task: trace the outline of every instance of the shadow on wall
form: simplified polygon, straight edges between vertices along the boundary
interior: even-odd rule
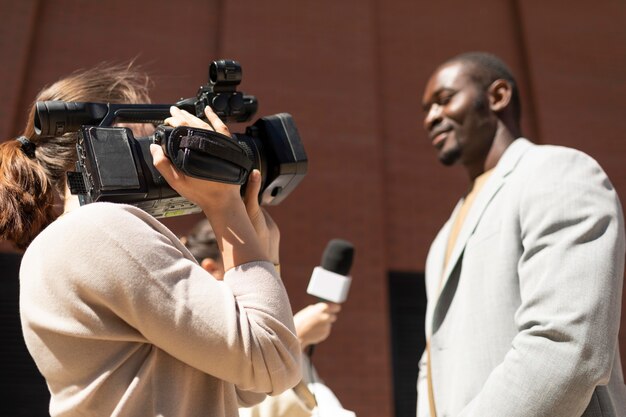
[[[0,416],[25,417],[42,416],[49,415],[48,408],[50,398],[45,381],[33,361],[26,348],[22,334],[19,313],[19,281],[18,277],[21,255],[13,253],[0,253],[0,271],[2,271],[2,289],[0,293],[0,333],[3,337],[3,341],[0,345],[0,390],[3,394],[3,399],[0,403]]]

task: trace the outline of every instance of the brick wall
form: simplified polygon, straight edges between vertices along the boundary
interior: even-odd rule
[[[319,261],[327,241],[337,236],[355,242],[354,287],[329,340],[316,350],[315,361],[319,371],[347,408],[355,410],[360,417],[393,416],[387,287],[388,271],[423,271],[427,247],[467,184],[462,170],[441,168],[421,127],[421,92],[430,73],[443,59],[467,50],[488,50],[503,57],[517,74],[522,90],[525,134],[538,142],[571,145],[594,155],[610,175],[623,200],[626,193],[624,162],[626,118],[622,116],[626,82],[624,49],[626,7],[616,0],[604,2],[603,8],[580,0],[546,2],[483,0],[478,3],[448,0],[427,3],[404,0],[286,1],[126,1],[90,2],[75,0],[1,1],[3,21],[0,45],[4,86],[0,91],[0,139],[18,135],[35,92],[65,74],[104,61],[138,60],[155,77],[154,102],[166,103],[194,95],[198,86],[206,81],[208,63],[215,58],[232,58],[242,62],[244,76],[241,90],[259,97],[259,116],[286,111],[293,115],[309,156],[309,174],[287,201],[270,211],[282,229],[282,271],[295,311],[313,301],[305,292],[311,270]],[[167,220],[168,226],[182,234],[198,217]],[[626,334],[622,331],[622,356],[626,358]]]

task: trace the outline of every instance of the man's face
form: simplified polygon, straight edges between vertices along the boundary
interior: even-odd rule
[[[437,150],[439,160],[446,165],[452,165],[459,161],[468,166],[483,163],[491,145],[497,126],[497,119],[489,107],[489,102],[487,94],[468,74],[473,67],[462,62],[452,62],[441,67],[432,75],[426,86],[423,99],[423,107],[426,114],[424,121],[424,126],[430,137],[432,144]]]

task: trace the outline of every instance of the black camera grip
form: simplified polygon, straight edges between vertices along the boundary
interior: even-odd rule
[[[252,169],[252,161],[243,149],[229,138],[216,132],[206,130],[203,136],[194,135],[182,137],[179,146],[180,149],[187,148],[196,151],[202,152],[232,163],[238,166],[248,172]]]

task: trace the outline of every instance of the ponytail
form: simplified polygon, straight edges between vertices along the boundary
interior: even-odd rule
[[[45,172],[35,159],[31,159],[23,149],[23,145],[17,140],[10,140],[0,145],[0,238],[13,242],[18,249],[25,249],[36,236],[40,232],[58,216],[54,209],[54,191]]]

